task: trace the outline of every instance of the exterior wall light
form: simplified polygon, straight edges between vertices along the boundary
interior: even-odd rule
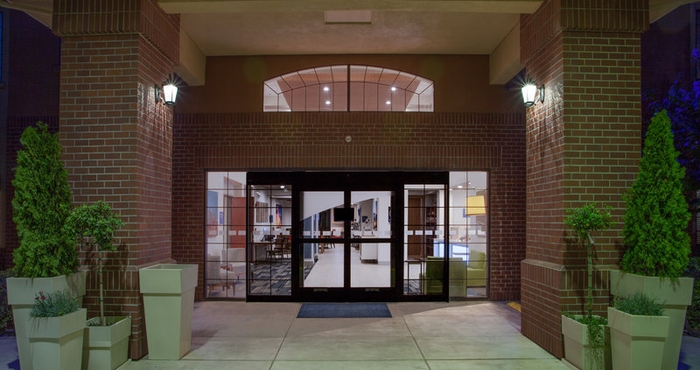
[[[521,88],[522,92],[524,104],[526,107],[530,107],[534,105],[536,101],[536,94],[538,99],[541,103],[544,102],[545,92],[545,87],[546,86],[542,85],[538,88],[533,82],[528,82]]]
[[[162,83],[162,88],[157,85],[158,84],[154,85],[154,90],[155,100],[156,104],[162,102],[167,105],[174,105],[175,103],[178,91],[178,88],[173,77],[169,75],[167,80]]]

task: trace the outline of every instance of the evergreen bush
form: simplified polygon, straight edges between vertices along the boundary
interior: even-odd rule
[[[665,277],[675,279],[681,276],[687,267],[691,250],[687,227],[691,216],[683,192],[683,180],[685,171],[677,161],[678,153],[674,147],[670,119],[665,110],[656,114],[652,120],[646,135],[642,157],[640,163],[638,178],[625,196],[626,206],[623,234],[626,248],[620,266],[623,272],[647,276]]]
[[[700,257],[695,257],[690,259],[688,268],[684,275],[685,276],[694,278],[693,297],[690,305],[687,310],[686,317],[690,331],[690,333],[696,336],[700,335]]]
[[[12,312],[11,308],[8,303],[7,292],[7,278],[12,276],[12,270],[4,270],[0,272],[0,334],[4,333],[7,330],[12,326],[13,320]]]
[[[32,278],[66,275],[76,272],[79,265],[75,243],[64,229],[65,221],[70,214],[72,193],[67,180],[67,174],[62,161],[62,148],[57,134],[49,134],[47,124],[38,121],[36,126],[25,129],[20,139],[23,148],[18,152],[14,178],[12,182],[15,192],[12,201],[13,216],[20,242],[18,247],[13,252],[14,276]]]

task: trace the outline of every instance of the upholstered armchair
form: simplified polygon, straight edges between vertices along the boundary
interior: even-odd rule
[[[466,272],[467,278],[467,287],[482,287],[486,286],[487,261],[486,254],[483,252],[471,250],[469,256],[469,260],[467,264],[467,268]]]
[[[444,261],[443,257],[428,256],[426,260],[426,267],[425,274],[421,274],[421,291],[425,294],[440,294],[442,291],[442,285],[444,265]],[[466,262],[460,258],[450,258],[449,263],[449,296],[466,296],[466,285],[467,271]]]
[[[227,270],[224,268],[222,268],[222,262],[220,256],[217,254],[208,254],[205,262],[206,276],[205,275],[207,291],[208,295],[211,295],[214,289],[220,286],[222,290],[226,290],[229,284],[227,281]]]

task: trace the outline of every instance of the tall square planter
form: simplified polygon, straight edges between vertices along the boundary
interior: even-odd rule
[[[615,296],[628,297],[640,292],[664,305],[664,315],[669,317],[669,332],[664,351],[662,369],[675,369],[678,363],[687,307],[691,304],[693,289],[693,278],[681,277],[675,282],[671,282],[670,279],[626,273],[616,270],[610,270],[610,293]]]
[[[84,330],[86,326],[87,309],[82,308],[77,311],[63,316],[43,318],[31,318],[28,327],[28,335],[31,351],[31,360],[32,368],[44,370],[71,370],[80,369],[81,364]],[[25,365],[21,364],[23,370]]]
[[[194,294],[198,276],[198,264],[161,264],[139,270],[140,291],[143,295],[149,359],[168,360],[177,360],[183,357],[191,348],[191,334]]]
[[[627,314],[612,307],[608,307],[608,322],[610,327],[613,370],[647,370],[676,369],[677,364],[670,368],[662,366],[664,349],[668,335],[670,319],[666,316],[644,316]]]
[[[603,332],[605,343],[605,347],[596,349],[591,347],[588,337],[588,330],[587,326],[576,320],[566,316],[562,315],[562,333],[564,340],[564,351],[565,355],[562,361],[566,366],[572,369],[595,370],[607,370],[612,369],[609,335],[609,327],[604,327]]]
[[[82,298],[85,294],[86,288],[86,273],[81,271],[69,276],[60,276],[45,278],[21,278],[15,277],[7,278],[7,287],[8,303],[12,308],[17,346],[21,369],[26,370],[32,370],[32,354],[28,336],[30,319],[29,313],[36,297],[37,293],[42,291],[46,294],[58,291],[69,290],[73,295],[77,297],[80,305],[82,305]]]
[[[131,317],[127,316],[122,316],[118,317],[107,317],[107,326],[97,325],[100,321],[99,316],[88,321],[84,340],[82,366],[82,370],[113,370],[124,364],[128,359],[129,338],[131,333]]]

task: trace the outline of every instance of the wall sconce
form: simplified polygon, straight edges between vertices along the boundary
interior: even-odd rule
[[[177,97],[178,89],[175,80],[172,75],[168,75],[168,78],[162,83],[162,88],[157,85],[158,84],[154,85],[154,90],[155,100],[156,104],[162,102],[167,105],[174,105]]]
[[[526,107],[530,107],[534,105],[536,96],[537,95],[539,101],[542,103],[544,102],[545,92],[545,88],[544,84],[538,88],[535,84],[531,82],[527,82],[522,88],[522,92],[524,104]]]

